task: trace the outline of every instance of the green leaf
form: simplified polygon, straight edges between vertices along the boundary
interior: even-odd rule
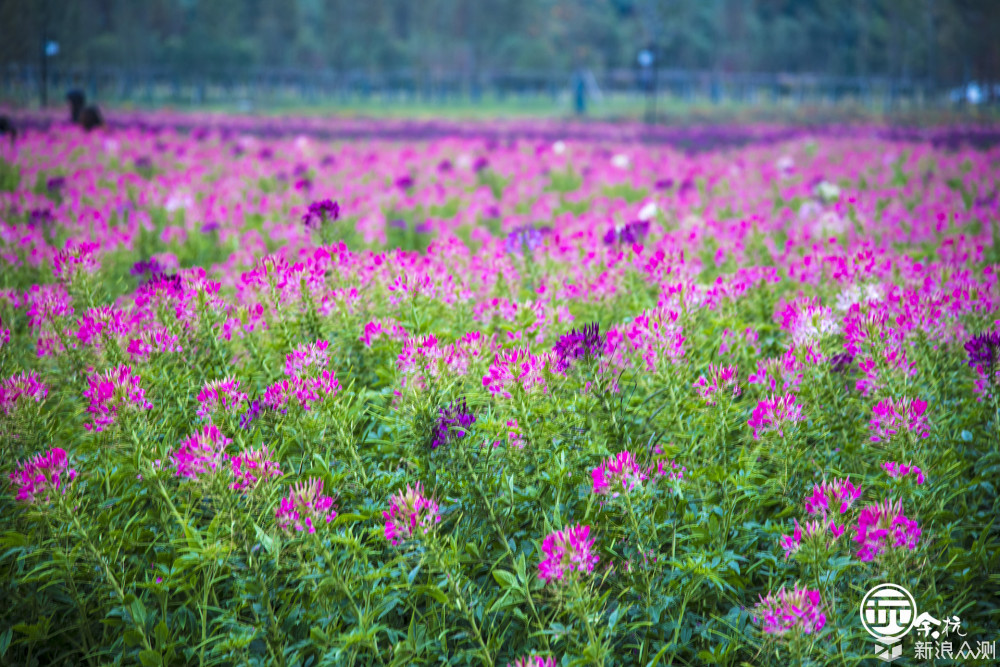
[[[163,661],[161,656],[158,652],[147,649],[139,652],[139,658],[143,667],[159,667],[163,665]]]
[[[501,587],[505,588],[512,588],[517,586],[517,579],[513,573],[501,570],[494,570],[492,573],[494,578]]]
[[[6,653],[9,647],[12,639],[13,628],[9,628],[2,634],[0,634],[0,658],[2,658]]]
[[[414,592],[420,595],[426,595],[432,598],[438,602],[447,605],[448,603],[448,596],[441,590],[432,586],[421,585],[415,588]]]

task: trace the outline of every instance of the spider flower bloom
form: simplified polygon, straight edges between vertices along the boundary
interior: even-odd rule
[[[281,499],[280,505],[276,512],[276,519],[280,528],[287,530],[292,529],[298,532],[305,531],[315,533],[316,524],[324,522],[329,524],[336,516],[336,512],[333,507],[333,497],[322,495],[323,481],[317,478],[312,478],[305,482],[300,482],[290,487],[289,495]]]
[[[543,541],[542,550],[547,557],[539,563],[539,578],[547,582],[554,580],[561,581],[573,577],[577,573],[591,573],[600,557],[593,553],[594,540],[589,538],[590,526],[577,525],[549,534]]]
[[[152,408],[152,404],[145,400],[145,392],[140,385],[141,377],[137,374],[133,375],[129,365],[121,365],[102,374],[96,374],[88,377],[89,388],[83,395],[91,400],[88,409],[94,422],[83,425],[88,430],[103,431],[105,427],[113,424],[120,413],[136,410],[147,410]]]
[[[860,496],[862,491],[860,487],[854,486],[848,478],[831,482],[825,481],[821,484],[814,485],[812,494],[805,499],[806,510],[809,514],[821,516],[825,518],[832,514],[831,521],[836,515],[846,513]]]
[[[19,405],[31,400],[39,402],[47,396],[47,386],[39,381],[37,373],[33,372],[29,373],[22,372],[5,379],[0,383],[0,414],[9,415],[15,411]]]
[[[394,545],[420,535],[425,535],[433,530],[436,524],[440,522],[439,506],[433,497],[424,496],[421,484],[419,482],[413,487],[407,486],[405,491],[400,491],[390,499],[390,510],[382,512],[385,519],[384,533],[387,540]]]
[[[247,395],[239,390],[240,382],[229,376],[222,379],[207,382],[197,397],[200,404],[197,413],[199,417],[210,419],[216,411],[229,412],[236,410],[247,399]]]
[[[230,485],[230,489],[248,491],[254,489],[262,481],[276,477],[280,477],[281,473],[280,466],[276,461],[270,460],[269,450],[265,447],[260,450],[248,450],[236,456],[229,457],[231,471],[235,481]]]
[[[789,632],[811,634],[822,629],[825,624],[825,615],[822,611],[822,602],[819,590],[800,589],[797,585],[790,591],[783,587],[778,591],[761,598],[754,611],[754,620],[761,625],[763,631],[768,634],[783,635]]]
[[[693,385],[698,393],[705,401],[707,405],[716,405],[715,395],[717,392],[730,393],[732,398],[738,397],[741,393],[737,366],[726,366],[710,364],[707,376],[702,375]]]
[[[918,399],[902,399],[895,401],[888,397],[873,406],[874,419],[870,420],[871,441],[876,442],[888,440],[902,430],[915,434],[919,438],[925,438],[929,436],[928,425],[925,414],[927,403]]]
[[[748,425],[753,428],[753,439],[759,439],[762,433],[775,432],[780,436],[784,438],[784,428],[788,425],[802,420],[801,412],[803,407],[795,402],[795,396],[790,393],[783,396],[772,395],[759,401],[748,421]]]
[[[517,658],[513,664],[508,663],[508,667],[557,667],[557,663],[554,657],[530,656]]]
[[[296,348],[286,356],[285,373],[291,377],[315,377],[322,370],[328,367],[329,361],[329,341],[319,340],[314,343],[307,343]]]
[[[999,365],[1000,357],[1000,331],[993,331],[979,334],[971,338],[964,346],[967,352],[969,366],[973,368],[977,366],[987,368]]]
[[[641,487],[648,478],[647,471],[642,468],[634,458],[630,452],[626,450],[605,460],[601,465],[592,470],[593,490],[595,494],[609,494],[614,498],[619,496],[622,491],[628,493],[634,489]]]
[[[70,240],[64,250],[58,251],[53,260],[53,272],[56,278],[66,282],[71,281],[77,274],[90,274],[94,273],[101,267],[95,256],[95,251],[99,248],[99,244],[90,242],[74,243]]]
[[[434,441],[430,444],[433,449],[454,439],[463,438],[466,434],[466,429],[476,422],[476,417],[469,409],[464,399],[460,401],[456,401],[447,407],[439,410],[439,414]]]
[[[64,449],[53,448],[45,454],[38,454],[18,465],[16,471],[10,474],[11,486],[17,490],[16,501],[32,504],[43,498],[47,504],[51,493],[58,491],[65,492],[65,488],[77,475],[76,470],[68,468],[68,458]]]
[[[258,400],[254,400],[248,407],[246,411],[240,416],[240,429],[247,430],[260,415],[262,412],[262,403]]]
[[[905,547],[911,550],[915,548],[921,535],[921,531],[917,522],[909,519],[904,515],[901,500],[894,501],[888,499],[880,503],[868,506],[861,511],[856,524],[854,541],[858,544],[858,558],[864,562],[870,562],[887,549]]]
[[[511,398],[510,387],[520,385],[526,392],[537,386],[541,386],[544,390],[545,382],[542,373],[544,362],[543,358],[535,356],[526,348],[515,349],[498,351],[487,375],[483,376],[483,385],[495,396],[500,395],[506,398]]]
[[[308,208],[308,212],[302,216],[302,224],[308,229],[315,230],[319,229],[328,222],[339,219],[340,211],[339,203],[328,199],[314,202]]]
[[[171,453],[170,457],[176,470],[176,476],[194,480],[201,475],[214,473],[222,463],[226,446],[230,444],[231,440],[221,433],[215,425],[209,424],[183,440],[177,450]]]
[[[556,359],[554,366],[558,372],[565,372],[574,361],[581,359],[595,359],[602,355],[604,347],[604,338],[600,332],[598,323],[592,323],[580,329],[575,329],[560,337],[553,349]]]
[[[793,534],[789,536],[785,535],[781,536],[780,543],[784,549],[786,559],[796,552],[800,549],[803,538],[810,538],[824,533],[824,526],[818,521],[814,521],[806,522],[803,527],[796,519]],[[844,533],[841,527],[839,530],[832,530],[835,538]]]
[[[915,478],[916,484],[920,485],[925,482],[925,477],[920,468],[911,464],[901,464],[894,462],[886,462],[881,466],[891,478],[900,478],[912,474]]]

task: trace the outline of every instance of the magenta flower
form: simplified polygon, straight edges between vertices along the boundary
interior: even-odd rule
[[[772,395],[759,401],[758,405],[754,409],[748,423],[753,430],[753,439],[759,439],[762,433],[775,432],[780,436],[784,438],[784,430],[788,425],[802,420],[801,412],[803,407],[795,402],[795,396],[790,393],[783,396]]]
[[[720,392],[728,393],[733,398],[739,397],[741,390],[739,386],[737,366],[726,366],[710,364],[707,376],[702,375],[693,385],[698,393],[705,401],[707,405],[716,405],[715,393]]]
[[[886,462],[881,466],[891,478],[901,478],[912,474],[915,478],[916,484],[920,485],[924,483],[925,479],[924,475],[919,467],[909,464],[901,464],[894,462]]]
[[[276,512],[276,519],[279,527],[285,530],[304,531],[315,534],[316,524],[329,523],[337,516],[333,506],[334,502],[332,497],[323,495],[323,481],[317,478],[311,478],[305,482],[300,482],[290,487],[289,495],[281,499],[280,504]]]
[[[527,348],[516,348],[509,350],[501,350],[496,353],[494,361],[490,367],[487,375],[483,377],[483,385],[495,396],[499,395],[508,398],[512,397],[510,391],[513,386],[520,386],[526,391],[530,391],[536,387],[545,388],[545,381],[542,373],[544,365],[544,359],[531,354]]]
[[[754,611],[754,621],[760,624],[764,633],[782,636],[789,633],[798,633],[811,634],[822,629],[825,624],[825,615],[822,610],[822,602],[819,590],[800,589],[797,585],[790,591],[783,587],[778,591],[761,598]]]
[[[285,373],[291,377],[315,377],[324,369],[328,367],[329,361],[329,341],[319,340],[314,343],[310,343],[299,346],[286,356]]]
[[[198,431],[183,440],[176,451],[171,452],[170,457],[176,470],[176,476],[194,480],[205,474],[212,474],[222,465],[225,448],[232,442],[215,425],[209,424],[204,426]]]
[[[280,466],[276,461],[270,460],[269,450],[265,447],[260,450],[248,450],[236,456],[229,457],[232,474],[235,480],[229,487],[234,490],[249,491],[254,489],[262,481],[281,476]]]
[[[557,667],[557,662],[555,658],[533,655],[516,659],[513,665],[509,662],[507,667]]]
[[[414,487],[407,486],[405,491],[400,491],[390,499],[390,510],[382,512],[385,519],[384,535],[386,539],[394,545],[412,538],[430,533],[441,520],[438,504],[432,496],[425,496],[421,485],[418,481]]]
[[[11,415],[19,406],[29,401],[40,402],[48,395],[48,387],[38,380],[38,376],[36,372],[26,373],[22,372],[11,376],[0,382],[0,412],[4,415]]]
[[[547,557],[539,563],[539,578],[547,582],[554,580],[563,581],[573,577],[578,573],[592,573],[600,557],[593,552],[594,540],[589,538],[590,526],[576,525],[550,534],[543,541],[542,550]]]
[[[20,502],[32,504],[43,498],[45,503],[49,502],[51,494],[58,491],[65,493],[66,486],[78,476],[76,470],[68,468],[68,456],[63,448],[53,448],[45,454],[37,454],[32,458],[19,464],[15,472],[10,473],[11,486],[17,490],[16,499]]]
[[[786,559],[796,552],[800,549],[803,538],[810,538],[824,534],[825,529],[824,526],[820,521],[812,521],[806,522],[804,526],[795,519],[793,534],[789,536],[781,536],[780,543],[784,549]],[[842,534],[843,530],[842,528],[839,533],[834,531],[835,538]]]
[[[928,424],[925,415],[927,403],[918,399],[901,399],[897,401],[887,398],[876,404],[873,408],[874,418],[870,421],[871,441],[876,442],[889,439],[901,430],[912,433],[919,438],[925,438],[929,436]]]
[[[69,282],[75,276],[82,273],[91,274],[96,272],[100,267],[94,252],[100,248],[99,244],[87,242],[76,243],[71,240],[67,244],[65,249],[58,252],[53,259],[53,273],[60,281]]]
[[[812,494],[805,499],[806,511],[810,514],[833,519],[838,515],[846,513],[862,493],[861,488],[853,485],[848,478],[831,482],[825,481],[821,484],[814,485]]]
[[[921,531],[917,522],[909,519],[904,515],[901,501],[892,501],[887,499],[881,503],[868,506],[861,511],[856,524],[854,541],[858,544],[858,558],[864,562],[869,562],[888,549],[904,547],[911,550],[915,548],[921,535]]]
[[[133,375],[131,367],[127,365],[121,365],[102,374],[96,374],[88,377],[89,388],[83,395],[91,400],[88,409],[92,416],[93,422],[84,425],[87,430],[103,431],[106,427],[114,423],[120,414],[135,411],[152,409],[152,404],[145,400],[145,392],[140,385],[141,377],[137,374]]]
[[[247,399],[247,395],[239,390],[240,382],[231,377],[226,377],[222,379],[207,382],[197,396],[200,406],[197,412],[198,416],[210,420],[215,412],[230,412],[240,409],[241,404]]]
[[[612,498],[618,497],[621,492],[628,493],[637,488],[641,488],[643,484],[648,478],[647,471],[641,467],[630,452],[626,450],[608,458],[599,467],[592,469],[593,493],[598,494],[610,494]]]

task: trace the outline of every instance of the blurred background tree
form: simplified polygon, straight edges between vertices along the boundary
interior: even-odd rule
[[[940,85],[973,80],[1000,80],[1000,3],[996,0],[422,0],[23,0],[0,0],[0,64],[35,62],[41,48],[42,16],[48,14],[48,38],[60,42],[60,60],[84,65],[167,65],[187,70],[212,70],[269,66],[374,70],[402,68],[474,71],[478,69],[567,69],[580,64],[594,69],[633,67],[638,49],[653,42],[661,48],[661,66],[731,72],[782,72],[929,78]]]

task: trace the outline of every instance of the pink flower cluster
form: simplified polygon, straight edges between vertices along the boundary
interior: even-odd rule
[[[235,456],[229,457],[232,474],[235,480],[229,487],[234,490],[249,491],[257,487],[262,481],[281,476],[280,464],[270,459],[270,453],[266,447],[260,450],[249,450]]]
[[[646,468],[642,467],[628,450],[624,450],[616,455],[609,457],[599,466],[592,470],[592,492],[601,495],[609,495],[613,498],[618,497],[621,492],[629,493],[642,487],[649,478],[666,477],[671,480],[681,480],[686,469],[673,461],[657,460],[656,465]]]
[[[407,486],[405,491],[400,491],[390,499],[390,510],[382,512],[385,520],[384,531],[385,538],[394,545],[398,545],[402,541],[430,533],[441,520],[438,504],[432,496],[425,496],[421,485],[418,481],[414,487]]]
[[[870,562],[888,549],[905,547],[911,551],[915,548],[921,535],[921,530],[917,522],[908,518],[904,515],[901,501],[886,500],[862,509],[857,521],[854,540],[858,546],[858,558],[864,562]]]
[[[752,412],[748,424],[753,430],[753,439],[759,439],[761,434],[775,431],[779,436],[784,437],[784,429],[791,424],[802,420],[802,406],[796,403],[796,397],[789,393],[783,396],[772,395],[760,400]]]
[[[327,368],[329,363],[328,342],[321,340],[314,343],[300,346],[286,356],[285,371],[289,377],[268,386],[261,401],[266,407],[280,411],[287,411],[288,404],[293,401],[304,409],[309,410],[327,397],[336,396],[340,387],[334,373]]]
[[[232,441],[228,438],[213,424],[207,424],[190,436],[183,440],[177,450],[171,452],[170,457],[176,470],[176,476],[194,480],[202,475],[214,473],[222,464],[225,454],[225,449]]]
[[[802,589],[796,585],[790,591],[783,587],[775,593],[771,592],[765,597],[761,597],[754,610],[754,621],[760,624],[765,633],[781,636],[790,633],[798,633],[811,634],[819,631],[824,627],[826,619],[819,590]]]
[[[511,388],[518,386],[525,391],[530,391],[537,387],[545,388],[545,380],[543,374],[546,358],[533,355],[527,348],[515,348],[497,352],[487,374],[483,378],[482,383],[494,396],[511,397]]]
[[[513,664],[508,663],[508,667],[557,667],[557,662],[555,658],[532,655],[532,656],[517,658]]]
[[[780,542],[785,551],[785,557],[788,558],[800,549],[804,538],[822,538],[828,531],[831,537],[827,541],[828,545],[845,533],[846,522],[842,520],[838,523],[838,517],[847,513],[861,494],[861,488],[853,485],[849,478],[814,485],[813,492],[804,500],[807,514],[819,518],[800,524],[796,519],[793,534],[780,537]]]
[[[53,448],[45,454],[40,454],[18,465],[16,471],[9,474],[12,487],[17,490],[16,499],[20,502],[32,504],[43,498],[45,503],[49,502],[51,494],[58,491],[65,492],[65,487],[77,477],[77,470],[68,468],[68,455],[62,448]]]
[[[925,477],[920,468],[911,464],[902,464],[895,462],[885,462],[882,467],[891,478],[901,478],[910,475],[914,475],[917,485],[922,485],[925,481]]]
[[[889,439],[901,430],[912,433],[919,438],[925,438],[929,436],[928,425],[925,414],[927,403],[918,399],[902,399],[895,401],[890,397],[877,403],[873,408],[874,418],[870,421],[871,441],[878,442]]]
[[[554,581],[564,581],[574,577],[579,573],[590,574],[599,560],[599,556],[593,552],[594,540],[589,537],[590,526],[575,525],[552,533],[545,537],[542,548],[546,558],[539,563],[539,578],[547,582]]]
[[[93,422],[84,425],[86,429],[100,432],[115,422],[120,413],[131,411],[152,409],[152,404],[145,399],[145,392],[140,385],[141,377],[137,374],[133,374],[131,367],[127,365],[121,365],[102,374],[95,374],[88,377],[89,388],[83,394],[91,400],[87,411],[91,413]]]
[[[323,481],[317,478],[311,478],[307,481],[291,485],[289,494],[281,499],[280,504],[276,512],[276,518],[279,527],[285,530],[304,531],[315,533],[317,524],[330,523],[336,516],[333,497],[322,495],[323,487]]]
[[[101,267],[95,256],[95,251],[100,247],[98,243],[84,242],[74,243],[71,239],[64,250],[58,251],[53,259],[53,274],[62,281],[71,281],[73,277],[81,273],[93,274]]]
[[[702,375],[693,385],[698,393],[705,401],[707,405],[716,405],[716,392],[727,394],[732,398],[738,397],[741,392],[737,367],[710,364],[707,375]]]
[[[48,387],[38,380],[38,374],[34,372],[26,373],[22,372],[11,376],[0,382],[0,414],[10,416],[20,405],[29,400],[33,400],[37,403],[44,399],[48,393]]]
[[[240,382],[229,376],[222,379],[207,382],[197,396],[200,406],[197,412],[199,417],[211,420],[214,414],[218,412],[228,413],[238,410],[247,399],[247,395],[239,390]]]

